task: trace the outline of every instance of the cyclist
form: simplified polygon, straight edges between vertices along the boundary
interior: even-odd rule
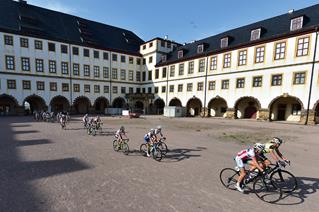
[[[258,143],[257,142],[254,146],[247,149],[241,151],[237,153],[237,155],[235,158],[235,159],[237,166],[240,170],[240,175],[238,178],[236,186],[235,186],[238,191],[243,192],[243,190],[241,186],[241,184],[246,174],[246,172],[244,168],[244,165],[247,164],[250,166],[250,171],[252,171],[256,169],[256,168],[261,172],[263,172],[264,171],[261,165],[257,162],[256,155],[258,155],[263,151],[265,147],[264,144]]]
[[[263,161],[264,166],[267,167],[271,164],[271,161],[263,154],[265,154],[269,153],[276,162],[277,163],[284,166],[285,162],[290,163],[289,162],[289,160],[283,156],[281,152],[279,151],[279,147],[283,142],[283,140],[282,139],[277,137],[273,137],[270,141],[264,144],[265,145],[265,149],[262,152],[258,157],[258,158],[262,163]],[[286,161],[284,162],[281,161],[281,160]]]
[[[67,119],[66,115],[62,114],[60,117],[60,122],[62,129],[66,126],[66,123]]]
[[[160,138],[167,139],[163,136],[162,132],[162,128],[160,125],[156,127],[155,132],[156,140],[158,140],[157,137],[159,134]]]
[[[147,147],[147,157],[150,157],[150,151],[151,145],[154,141],[156,139],[155,130],[153,129],[152,128],[149,132],[144,135],[144,141]]]
[[[124,126],[121,126],[119,130],[117,130],[115,134],[115,138],[117,139],[119,146],[118,144],[118,149],[120,146],[122,145],[120,145],[123,139],[124,136],[127,140],[128,139],[127,135],[126,135]]]
[[[87,126],[89,119],[88,114],[87,115],[86,113],[82,119],[84,126],[84,127],[88,127]]]

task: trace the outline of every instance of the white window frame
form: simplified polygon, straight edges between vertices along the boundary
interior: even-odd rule
[[[221,39],[220,42],[220,46],[221,48],[225,48],[228,47],[229,42],[229,38],[227,37],[225,37]]]
[[[251,36],[250,40],[252,41],[259,40],[261,36],[261,28],[256,29],[252,30],[251,31]]]
[[[303,27],[303,23],[304,17],[302,16],[301,16],[291,19],[290,30],[291,31],[293,31],[301,29]]]

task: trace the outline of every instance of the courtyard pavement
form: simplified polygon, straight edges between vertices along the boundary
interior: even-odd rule
[[[66,130],[61,130],[57,123],[34,122],[31,117],[0,117],[0,211],[112,211],[160,211],[164,212],[175,211],[185,212],[204,211],[249,211],[253,210],[264,211],[319,211],[319,168],[318,164],[319,140],[319,127],[245,120],[231,120],[207,118],[167,118],[160,116],[146,116],[138,119],[130,119],[118,117],[103,117],[103,132],[93,137],[86,134],[79,117],[73,117]],[[234,167],[233,158],[237,152],[255,142],[263,142],[274,136],[282,137],[285,141],[280,150],[292,161],[291,166],[286,169],[297,177],[299,185],[298,189],[275,204],[263,203],[252,193],[242,193],[225,189],[219,181],[219,171],[226,167]],[[142,156],[137,152],[143,140],[143,135],[151,128],[158,125],[162,126],[170,150],[167,156],[160,162]],[[125,126],[129,138],[130,154],[127,156],[112,149],[113,134],[121,125]]]

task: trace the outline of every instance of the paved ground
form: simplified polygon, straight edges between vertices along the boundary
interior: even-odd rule
[[[65,131],[61,130],[58,124],[52,123],[34,122],[28,117],[0,117],[0,211],[146,211],[246,211],[250,210],[271,211],[319,211],[319,168],[318,164],[319,138],[319,127],[243,120],[188,118],[171,119],[162,117],[146,117],[138,119],[115,118],[109,117],[103,118],[104,125],[103,134],[94,137],[88,136],[83,129],[79,118],[74,118]],[[283,137],[286,141],[282,149],[293,164],[287,169],[297,176],[301,188],[275,205],[262,202],[252,193],[245,194],[225,189],[219,181],[219,172],[223,167],[234,167],[232,158],[236,152],[256,141],[264,141],[275,135]],[[136,152],[147,129],[158,124],[162,125],[171,152],[161,163],[141,156]],[[113,132],[123,123],[126,127],[130,141],[131,152],[128,156],[112,151]]]

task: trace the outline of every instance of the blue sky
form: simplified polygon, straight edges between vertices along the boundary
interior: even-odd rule
[[[28,3],[71,14],[92,20],[127,29],[134,32],[144,40],[149,40],[155,37],[163,37],[167,34],[169,39],[182,43],[201,39],[231,29],[268,18],[286,13],[291,9],[299,9],[319,3],[318,0],[239,0],[179,0],[162,0],[158,1],[142,0],[27,0]]]

